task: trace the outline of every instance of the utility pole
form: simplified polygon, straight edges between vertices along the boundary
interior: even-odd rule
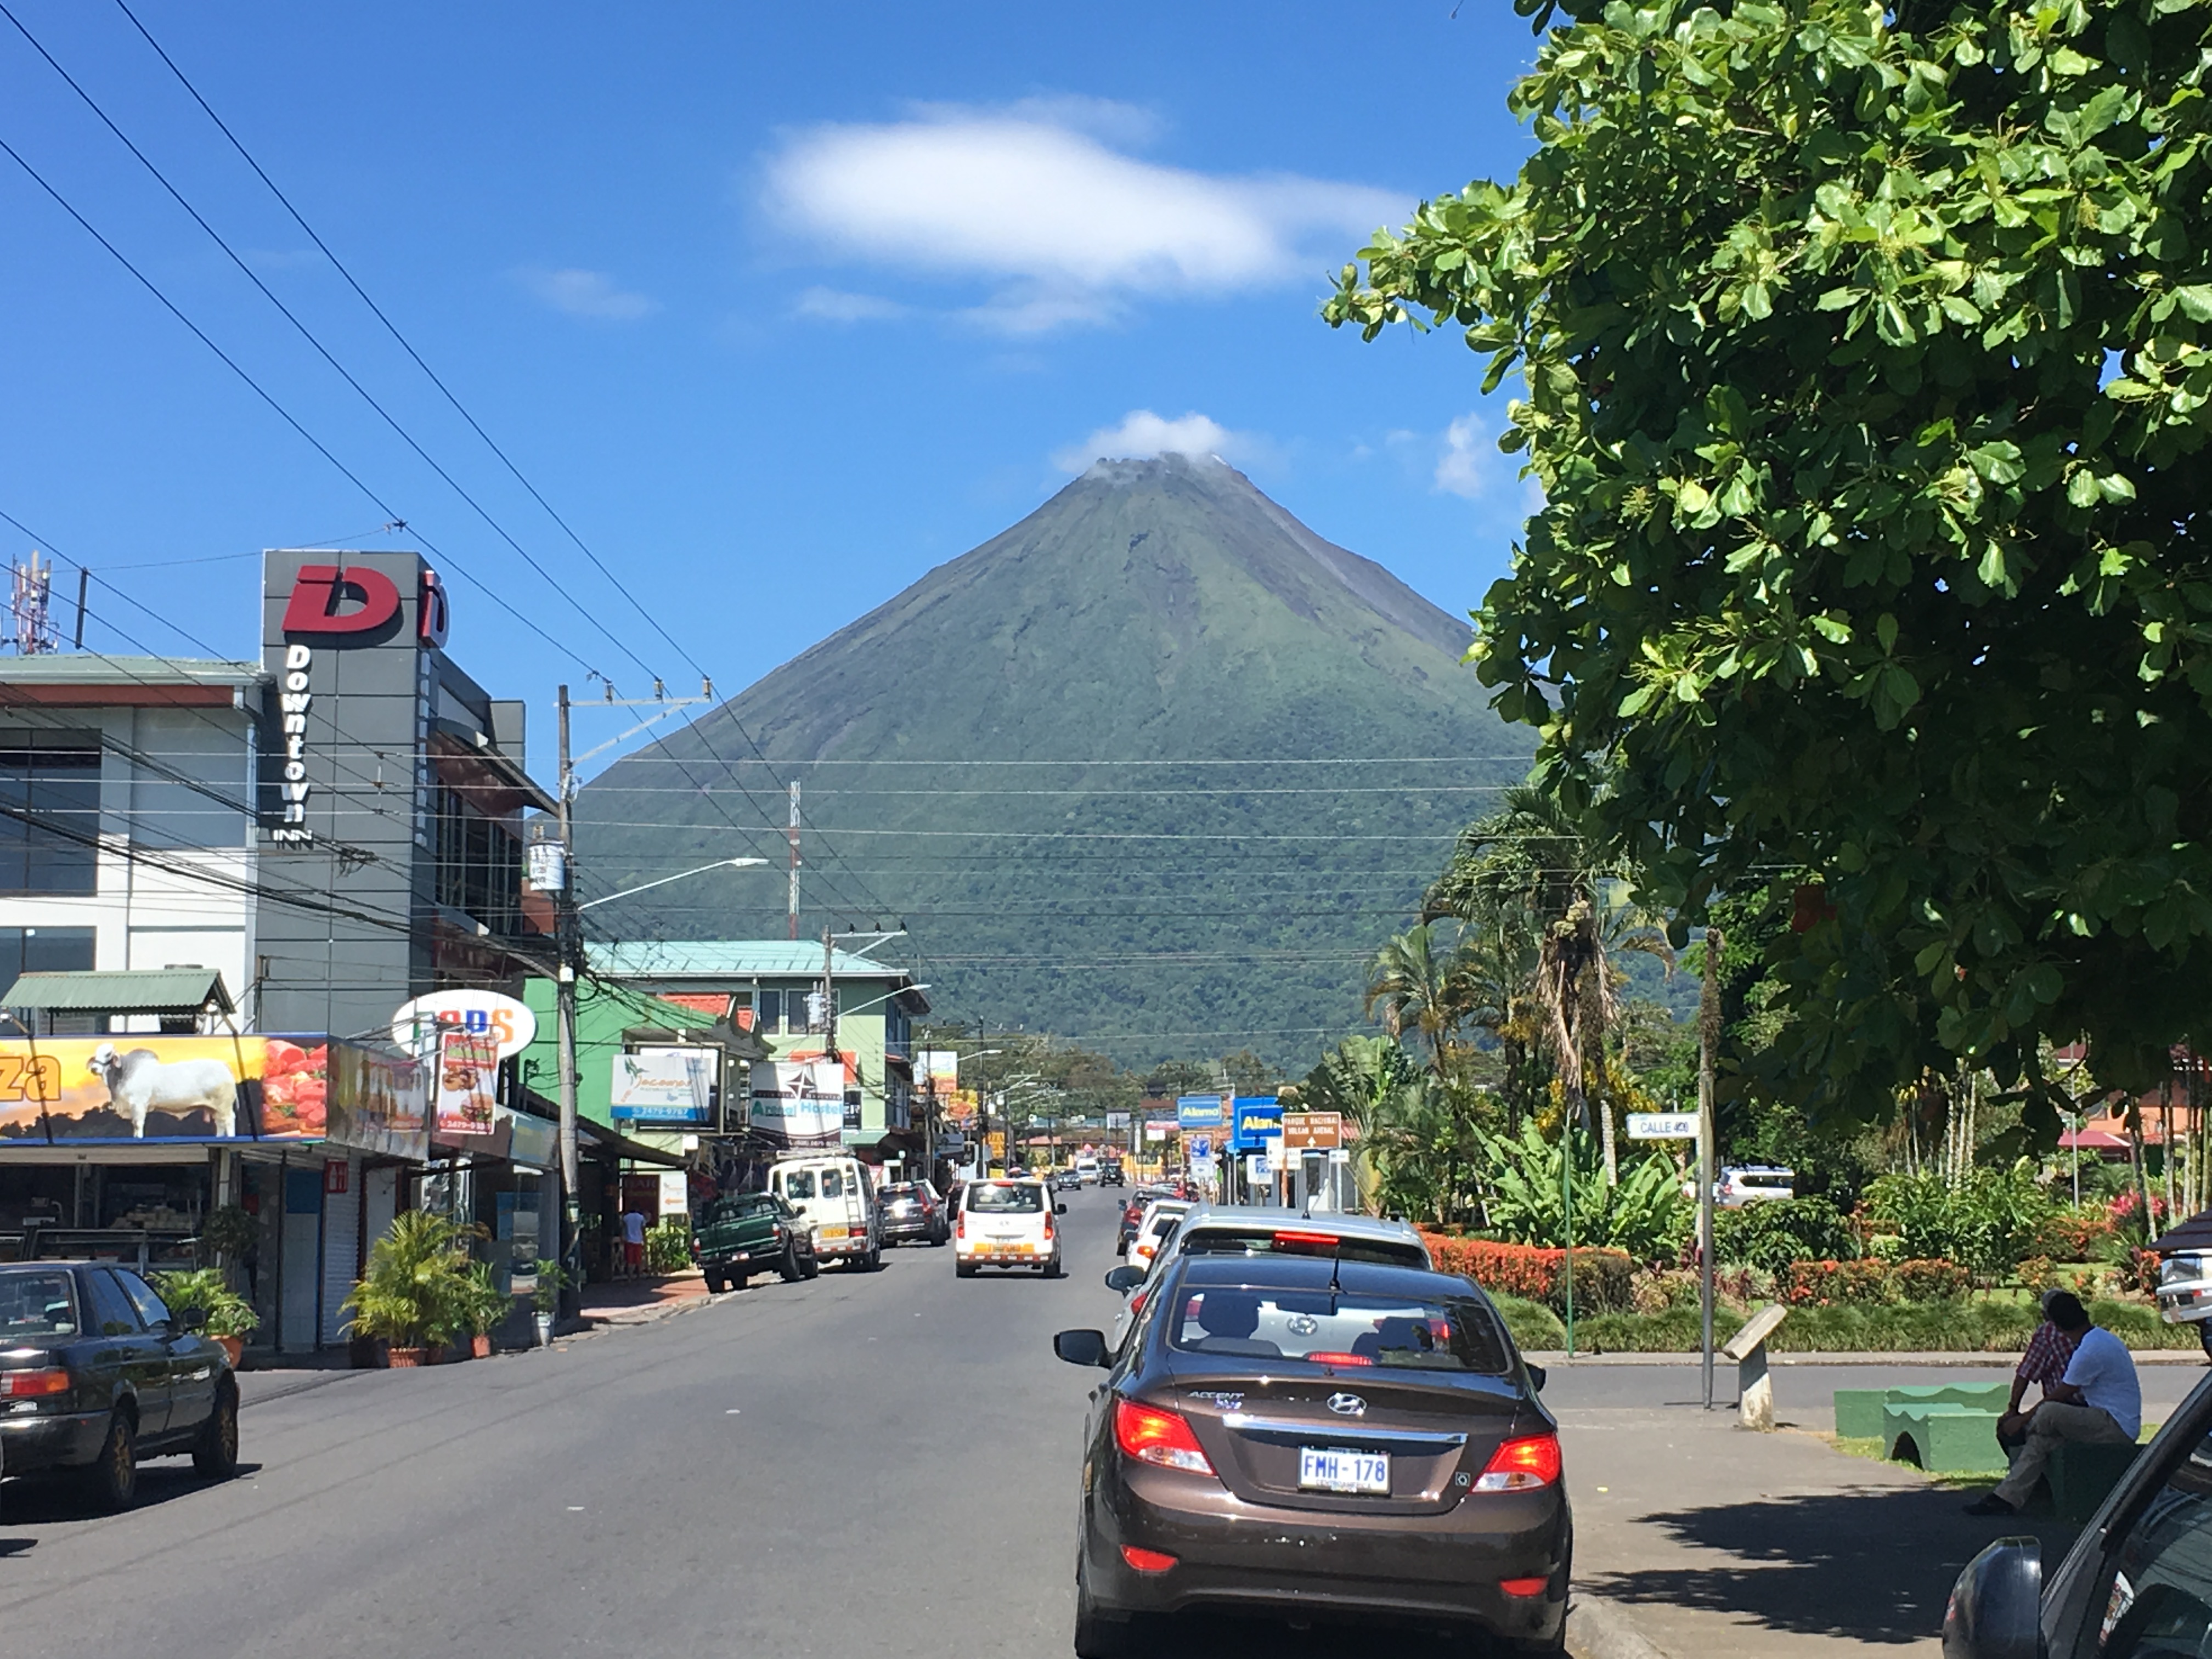
[[[794,941],[799,938],[800,810],[801,786],[796,778],[788,784],[788,825],[787,938]]]
[[[558,823],[564,875],[556,896],[556,989],[559,1137],[562,1190],[561,1262],[572,1279],[580,1278],[580,1214],[577,1082],[577,968],[580,948],[576,907],[571,803],[574,784],[570,752],[570,701],[567,684],[558,687]],[[577,1304],[574,1287],[563,1291],[562,1303],[571,1312]]]
[[[1717,1129],[1715,1092],[1716,1054],[1720,1034],[1718,967],[1724,940],[1721,930],[1709,927],[1705,936],[1705,969],[1699,1008],[1698,1133],[1696,1152],[1698,1188],[1698,1232],[1700,1271],[1701,1356],[1704,1409],[1712,1410],[1714,1398],[1715,1246],[1713,1217]]]

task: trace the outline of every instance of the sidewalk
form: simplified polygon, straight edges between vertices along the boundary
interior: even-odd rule
[[[686,1273],[586,1285],[580,1293],[580,1324],[559,1334],[564,1338],[608,1326],[650,1323],[709,1300],[702,1273],[695,1268]]]
[[[1998,1534],[2036,1534],[2053,1565],[2075,1529],[2045,1518],[2016,1517],[1998,1524],[1961,1514],[1966,1495],[1933,1485],[1915,1469],[1842,1455],[1810,1432],[1787,1428],[1765,1435],[1738,1429],[1734,1410],[1666,1406],[1559,1410],[1576,1526],[1575,1586],[1588,1611],[1570,1619],[1570,1648],[1583,1659],[1650,1659],[1650,1647],[1674,1659],[1725,1652],[1734,1659],[1836,1659],[1868,1644],[1936,1656],[1948,1594],[1963,1565]]]

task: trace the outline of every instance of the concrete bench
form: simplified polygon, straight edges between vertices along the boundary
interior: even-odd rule
[[[1996,1438],[1998,1412],[1948,1403],[1911,1402],[1884,1407],[1881,1435],[1886,1457],[1912,1461],[1926,1470],[2003,1474],[2009,1462]]]
[[[1959,1406],[2002,1413],[2009,1401],[2009,1385],[2003,1383],[1956,1383],[1936,1385],[1907,1385],[1880,1389],[1845,1389],[1834,1390],[1835,1431],[1839,1437],[1868,1439],[1881,1438],[1883,1433],[1882,1413],[1887,1406],[1917,1404]]]
[[[2063,1442],[2056,1448],[2045,1470],[2056,1518],[2078,1525],[2087,1522],[2131,1465],[2140,1449],[2138,1446]]]

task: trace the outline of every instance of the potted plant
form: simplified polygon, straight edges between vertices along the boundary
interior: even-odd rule
[[[387,1364],[397,1369],[430,1364],[435,1351],[465,1327],[464,1307],[467,1279],[466,1240],[476,1231],[429,1212],[410,1211],[397,1216],[387,1232],[371,1247],[365,1271],[341,1306],[352,1313],[348,1329],[358,1335],[383,1339],[387,1346]]]
[[[198,1327],[223,1348],[234,1369],[241,1363],[244,1337],[258,1327],[260,1317],[249,1302],[230,1288],[221,1268],[159,1273],[150,1275],[154,1288],[174,1315],[198,1316]]]
[[[489,1358],[493,1351],[491,1333],[512,1311],[513,1297],[497,1286],[489,1264],[477,1262],[467,1268],[458,1292],[458,1313],[471,1340],[471,1355],[476,1358]]]
[[[571,1284],[570,1277],[557,1262],[550,1259],[540,1259],[536,1262],[537,1286],[534,1295],[535,1319],[538,1346],[550,1346],[561,1292]]]
[[[226,1268],[239,1262],[257,1248],[259,1239],[259,1223],[254,1216],[241,1206],[232,1203],[211,1210],[202,1223],[198,1240],[204,1255],[214,1266]]]

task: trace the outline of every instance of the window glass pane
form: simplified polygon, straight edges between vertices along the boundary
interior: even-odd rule
[[[787,1197],[795,1200],[810,1200],[815,1196],[814,1172],[811,1170],[795,1170],[783,1174],[784,1190]]]
[[[0,727],[0,891],[89,894],[96,890],[96,846],[101,757],[97,732]]]
[[[782,1001],[781,991],[770,989],[758,993],[758,1018],[756,1030],[764,1033],[774,1033],[779,1029],[782,1016]]]
[[[132,1334],[140,1328],[140,1321],[111,1273],[100,1269],[85,1274],[89,1288],[91,1330],[101,1334],[116,1335]]]
[[[1044,1209],[1042,1188],[1035,1182],[993,1182],[978,1183],[969,1187],[966,1206],[969,1212],[999,1213],[1037,1213]]]
[[[79,1328],[70,1274],[59,1272],[0,1272],[0,1342],[76,1334]]]
[[[2109,1594],[2104,1600],[2100,1646],[2106,1659],[2134,1659],[2134,1655],[2201,1653],[2212,1638],[2212,1439],[2200,1443],[2179,1464],[2125,1537],[2118,1553]]]
[[[1506,1370],[1505,1348],[1494,1321],[1475,1303],[1408,1303],[1401,1299],[1267,1288],[1221,1286],[1202,1289],[1187,1297],[1170,1340],[1178,1349],[1310,1361],[1343,1366],[1468,1371],[1499,1376]]]
[[[823,1170],[821,1176],[821,1192],[823,1198],[835,1198],[843,1196],[846,1189],[843,1176],[840,1171],[832,1169]]]
[[[171,1322],[172,1314],[157,1293],[136,1273],[128,1269],[114,1269],[115,1274],[143,1322],[150,1327]]]

